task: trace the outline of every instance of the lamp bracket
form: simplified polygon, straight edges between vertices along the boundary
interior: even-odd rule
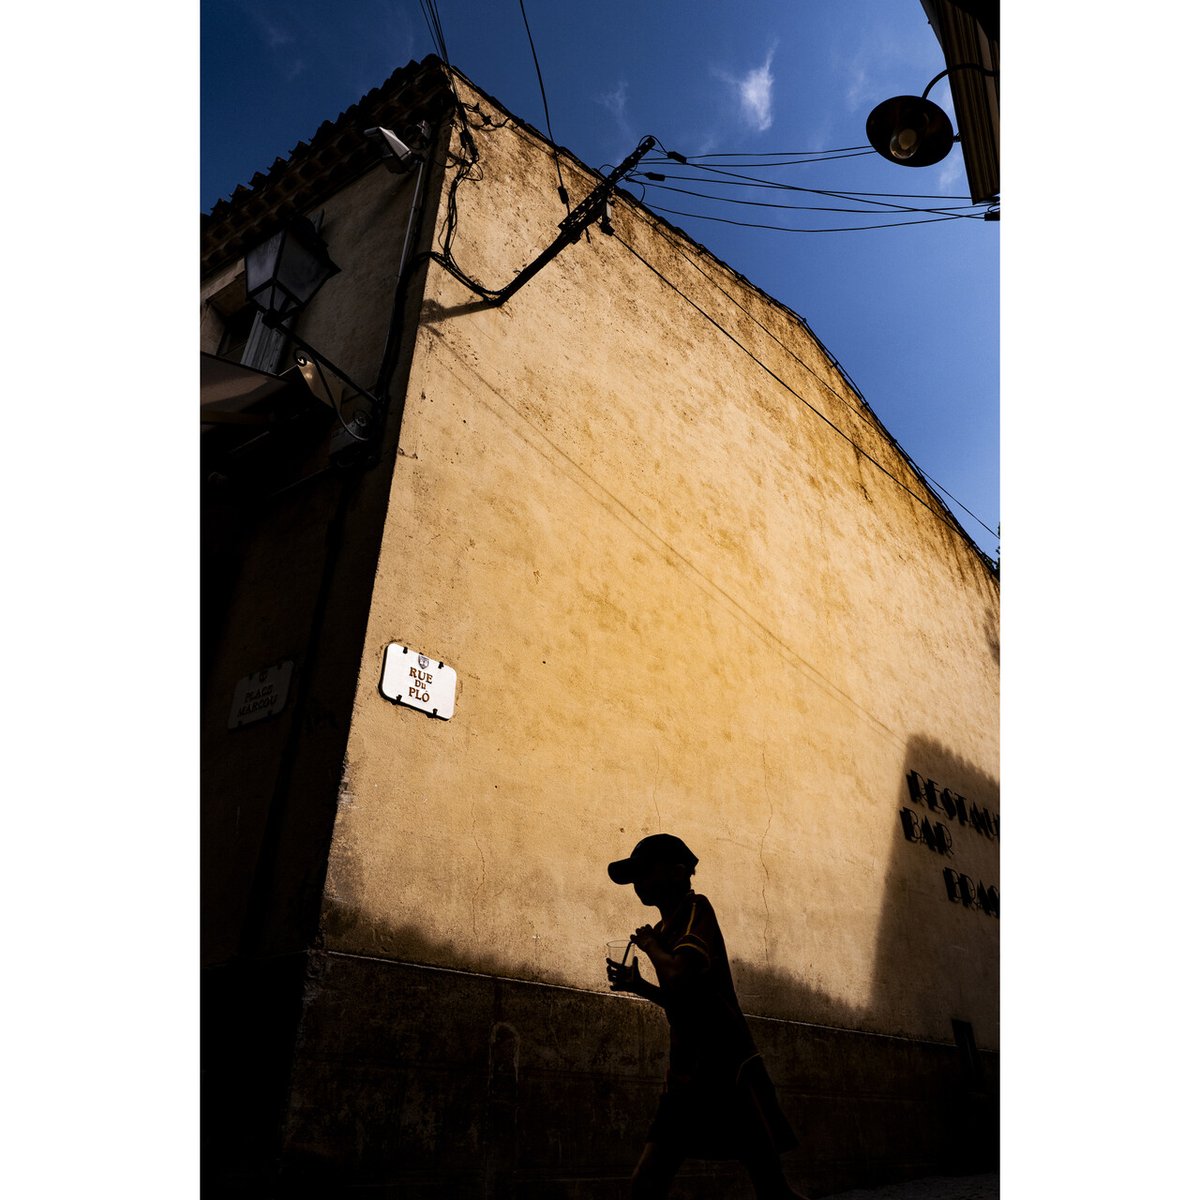
[[[998,77],[999,71],[985,68],[976,63],[963,63],[950,66],[936,75],[925,88],[921,98],[926,100],[931,89],[939,80],[948,75],[953,71],[968,69],[978,70],[987,77]]]
[[[335,401],[331,387],[319,368],[323,367],[351,389],[349,396],[363,396],[371,406],[368,427],[374,426],[382,407],[381,401],[373,393],[362,387],[331,361],[292,331],[289,338],[312,360],[312,364],[300,362],[302,376],[316,397],[333,408],[347,433],[357,441],[368,440],[347,425],[341,413],[341,404],[348,396],[344,390],[340,401]],[[318,370],[305,370],[316,363]],[[361,428],[361,422],[356,420],[355,424]]]

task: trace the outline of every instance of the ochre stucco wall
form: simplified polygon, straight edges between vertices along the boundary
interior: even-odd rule
[[[868,454],[924,499],[928,494],[797,319],[649,215],[618,201],[613,239],[593,229],[500,308],[489,308],[435,265],[426,289],[357,687],[324,902],[326,947],[604,991],[603,943],[655,917],[607,879],[604,865],[651,831],[678,832],[701,857],[695,885],[717,905],[748,1012],[949,1041],[951,1017],[972,1021],[980,1046],[998,1044],[998,920],[948,900],[942,867],[999,884],[997,842],[955,825],[952,859],[905,839],[900,819],[911,769],[998,813],[998,585],[960,534],[870,462]],[[476,131],[482,178],[460,185],[455,260],[478,281],[497,289],[553,239],[563,214],[551,158],[542,142],[515,125]],[[391,704],[378,692],[384,648],[397,640],[457,669],[457,710],[449,722]],[[651,270],[656,268],[804,399],[797,398]],[[594,181],[563,161],[574,202]]]

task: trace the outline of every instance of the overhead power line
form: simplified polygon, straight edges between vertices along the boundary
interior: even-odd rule
[[[748,162],[739,162],[727,163],[726,166],[750,166],[764,169],[795,165],[804,165],[869,156],[877,153],[872,147],[864,149],[854,149],[843,152],[829,151],[813,157],[784,159],[780,161],[767,161],[755,160]],[[694,162],[693,158],[682,158],[686,164],[693,165],[698,169],[715,169],[704,163]],[[665,163],[666,158],[657,158],[649,161],[656,163]]]
[[[553,133],[546,92],[535,45],[525,8],[524,0],[518,0],[530,46],[544,109],[548,137],[551,143],[559,184],[558,193],[569,214],[570,202],[563,178],[556,138]]]
[[[420,6],[436,50],[445,63],[449,61],[447,56],[445,38],[435,0],[420,0]]]
[[[655,211],[688,218],[715,222],[742,227],[793,233],[806,233],[810,234],[852,232],[865,231],[962,219],[956,215],[929,217],[913,220],[844,227],[805,228],[739,221],[733,219],[671,209],[645,201],[646,205]]]
[[[971,196],[952,194],[921,194],[860,191],[845,189],[817,188],[775,181],[750,182],[742,179],[718,179],[675,173],[640,171],[637,176],[653,183],[671,180],[701,184],[707,187],[736,188],[769,191],[785,191],[841,198],[888,197],[895,199],[971,200]],[[983,207],[989,201],[971,202],[970,207]],[[872,202],[864,198],[863,203]]]
[[[970,201],[962,209],[983,208],[968,196],[933,196],[809,187],[777,180],[769,180],[697,164],[697,170],[709,172],[702,175],[674,172],[640,171],[637,178],[648,187],[656,186],[705,199],[730,203],[724,196],[708,191],[696,191],[668,184],[667,180],[710,188],[734,188],[777,192],[782,191],[844,200],[860,206],[873,206],[887,213],[898,212],[930,213],[940,215],[953,211],[957,214],[959,206],[947,203],[956,200]],[[934,199],[944,201],[939,205],[907,205],[898,202],[903,199]],[[761,201],[736,201],[757,207],[781,207]],[[984,220],[983,215],[963,211],[960,215]],[[675,209],[676,215],[689,215]]]
[[[681,210],[643,198],[643,202],[662,214],[735,226],[799,234],[856,232],[938,222],[951,219],[987,220],[971,197],[922,197],[810,187],[776,178],[769,179],[696,161],[676,151],[667,150],[655,162],[680,164],[675,171],[657,171],[644,167],[635,178],[645,188],[654,188],[722,205],[740,205],[748,209],[764,209],[840,213],[868,218],[912,214],[913,220],[871,220],[851,226],[798,227],[757,220],[741,220],[709,211]],[[851,208],[821,204],[793,204],[761,197],[729,195],[712,188],[760,191],[776,195],[781,191],[845,201]],[[771,152],[759,163],[745,164],[759,167],[801,163],[837,161],[838,153],[817,153],[803,160],[779,158],[785,152]],[[937,205],[904,203],[903,201],[935,198],[943,202]],[[844,147],[840,157],[857,157],[858,148]],[[697,157],[732,158],[732,153]],[[966,200],[967,204],[954,204],[953,200]],[[874,154],[869,148],[863,154]]]
[[[796,156],[811,156],[836,154],[854,151],[872,151],[873,147],[869,145],[828,148],[820,150],[794,150],[769,152],[763,151],[729,152],[717,152],[687,155],[677,154],[675,161],[693,162],[702,159],[735,157],[756,158],[776,158]]]
[[[641,178],[647,179],[646,186],[661,191],[667,191],[722,203],[752,207],[802,211],[825,211],[879,216],[879,212],[874,209],[856,208],[842,208],[826,206],[779,203],[744,199],[713,194],[654,182],[653,175],[642,174]],[[892,203],[886,206],[894,211],[944,214],[960,210],[975,209],[981,205],[967,205],[920,208]],[[852,202],[859,204],[880,202],[859,200],[856,196]]]
[[[665,180],[669,179],[686,182],[702,183],[710,187],[744,188],[791,191],[814,194],[847,197],[889,197],[900,199],[970,200],[970,195],[952,194],[922,194],[867,191],[857,191],[849,189],[825,189],[769,180],[758,180],[744,175],[733,179],[717,179],[677,173],[645,172],[637,173],[648,178]],[[978,202],[980,206],[987,202]]]
[[[800,185],[771,180],[766,180],[753,176],[696,163],[696,170],[722,176],[721,180],[710,180],[705,176],[704,181],[715,185],[722,183],[727,179],[765,189],[798,191],[802,192],[815,191],[822,195],[846,197],[852,195],[862,197],[875,195],[888,196],[898,196],[892,193],[842,192],[832,189],[811,189]],[[694,182],[700,182],[693,176],[683,176],[675,175],[671,178]],[[972,199],[969,197],[949,196],[945,197],[919,197],[917,198],[954,199]]]

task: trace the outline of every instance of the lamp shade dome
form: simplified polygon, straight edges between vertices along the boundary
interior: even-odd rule
[[[882,156],[899,165],[918,167],[931,165],[946,157],[954,143],[953,129],[946,113],[934,103],[925,98],[913,96],[898,96],[882,102],[869,115],[866,124],[866,134],[871,145]]]

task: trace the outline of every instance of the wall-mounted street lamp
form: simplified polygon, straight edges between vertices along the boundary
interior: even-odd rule
[[[309,304],[320,288],[339,271],[315,225],[305,217],[293,216],[272,236],[247,252],[244,259],[246,296],[259,309],[263,324],[278,331]],[[314,347],[289,328],[285,333],[301,352],[295,357],[304,381],[316,398],[333,409],[346,435],[355,442],[366,442],[381,426],[386,406],[377,394],[362,387]],[[404,132],[407,143],[388,128],[376,127],[364,130],[364,135],[378,144],[387,170],[404,176],[416,169],[412,203],[401,256],[401,281],[409,258],[418,207],[421,201],[425,159],[416,147],[429,143],[432,127],[423,120]],[[331,374],[368,402],[370,412],[356,411],[348,424],[341,409],[350,396],[345,391],[338,401],[324,371]],[[376,390],[385,389],[383,366]]]
[[[324,283],[340,270],[331,260],[324,242],[311,222],[303,217],[294,217],[265,242],[248,252],[245,257],[245,283],[247,298],[263,311],[265,321],[274,327],[305,307]]]
[[[988,76],[996,76],[998,72],[986,69],[973,62],[950,67],[936,75],[928,84],[921,96],[898,96],[885,101],[875,107],[867,118],[866,133],[872,147],[891,162],[908,167],[924,167],[940,161],[948,154],[956,139],[949,117],[942,109],[927,98],[934,84],[953,70],[975,69]]]
[[[247,253],[244,260],[246,296],[262,312],[264,324],[278,329],[290,318],[307,306],[321,286],[341,270],[330,258],[326,245],[310,220],[293,216],[283,227],[264,242]],[[380,403],[374,395],[353,381],[349,376],[292,330],[287,335],[305,353],[297,358],[305,381],[318,399],[331,406],[349,435],[356,441],[366,441],[366,431],[379,413]],[[346,424],[339,405],[319,370],[313,371],[313,362],[325,368],[369,402],[372,415],[364,422],[362,415],[355,418],[355,427]]]

